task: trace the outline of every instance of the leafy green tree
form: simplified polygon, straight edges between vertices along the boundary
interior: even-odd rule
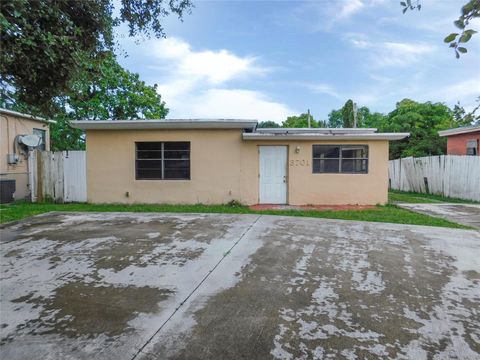
[[[158,0],[141,1],[135,0],[107,0],[83,1],[61,0],[50,1],[28,0],[1,0],[0,33],[2,48],[0,54],[0,83],[2,103],[14,102],[13,97],[25,103],[41,110],[43,114],[55,111],[54,98],[68,94],[73,79],[82,69],[82,58],[96,59],[106,51],[112,51],[115,46],[113,31],[115,27],[125,23],[128,27],[130,36],[143,35],[160,37],[165,35],[162,25],[163,18],[172,13],[182,19],[183,13],[191,11],[192,5],[191,0],[180,0],[176,1]],[[118,7],[119,16],[114,15],[114,4]]]
[[[477,31],[467,28],[471,21],[480,18],[480,0],[469,0],[461,9],[461,14],[458,19],[454,21],[454,25],[458,28],[457,32],[452,33],[445,37],[444,42],[449,44],[449,47],[453,48],[455,52],[456,58],[459,58],[461,54],[467,53],[467,48],[463,45],[468,42]],[[399,2],[403,8],[403,13],[405,13],[409,10],[421,10],[421,5],[420,0],[407,0]]]
[[[341,110],[342,116],[342,127],[347,128],[353,128],[354,126],[354,104],[353,102],[350,98],[345,104]]]
[[[369,113],[368,116],[364,116],[362,120],[362,127],[367,128],[372,128],[381,129],[385,127],[385,122],[386,124],[387,119],[386,115],[383,114],[378,112],[373,112],[375,113]]]
[[[382,128],[386,118],[384,114],[376,112],[372,113],[368,107],[364,106],[358,108],[357,115],[357,127],[376,128]],[[328,127],[337,128],[344,127],[344,118],[343,116],[344,108],[331,111],[328,116]],[[353,113],[346,111],[347,115],[347,119],[353,126]],[[353,103],[348,105],[353,112]]]
[[[281,126],[277,123],[273,121],[262,121],[258,123],[257,128],[280,128]]]
[[[85,150],[85,135],[83,131],[79,129],[71,128],[70,123],[71,117],[67,114],[63,114],[55,117],[56,124],[50,124],[50,139],[51,151],[81,150]]]
[[[456,123],[460,126],[466,126],[478,124],[480,123],[480,114],[476,112],[480,110],[480,96],[477,99],[478,104],[472,111],[467,113],[465,109],[458,102],[454,107],[453,112],[453,116]]]
[[[342,113],[342,109],[337,109],[339,110],[333,110],[328,114],[328,118],[327,123],[329,128],[339,128],[343,126],[343,120]]]
[[[465,116],[468,116],[472,121],[473,125],[480,125],[480,95],[478,98],[477,96],[476,102],[478,103],[476,107],[470,112]]]
[[[92,63],[84,62],[83,67],[84,71],[80,72],[73,80],[69,87],[71,90],[64,96],[55,98],[54,116],[52,118],[58,122],[51,125],[51,147],[53,151],[64,150],[80,150],[85,148],[84,141],[84,135],[81,130],[70,127],[70,120],[107,120],[112,119],[123,120],[143,118],[148,119],[163,119],[167,115],[168,110],[157,91],[157,85],[150,86],[141,81],[138,74],[127,71],[118,64],[114,55],[108,52],[102,59]],[[15,110],[34,113],[38,110],[18,100],[11,106]]]
[[[157,91],[157,85],[149,86],[139,79],[139,75],[124,69],[120,66],[113,55],[109,54],[100,61],[84,64],[85,68],[73,82],[71,86],[71,90],[65,98],[69,108],[68,113],[74,115],[75,119],[101,120],[112,119],[120,120],[125,119],[164,119],[168,112],[163,101]]]
[[[308,126],[308,115],[307,113],[303,113],[298,116],[293,116],[287,117],[287,119],[282,123],[282,127],[287,128],[307,128]],[[314,128],[325,127],[325,122],[321,121],[314,120],[312,116],[310,114],[310,120],[311,128]]]
[[[409,99],[405,99],[397,103],[395,110],[389,113],[383,127],[379,130],[387,132],[410,132],[410,137],[399,141],[395,141],[390,144],[390,158],[394,159],[402,157],[414,156],[416,157],[445,154],[446,148],[446,139],[438,136],[438,131],[454,127],[457,125],[453,117],[453,112],[445,104],[428,102],[424,103],[419,103]]]

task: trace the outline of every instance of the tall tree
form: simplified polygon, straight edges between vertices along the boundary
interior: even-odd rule
[[[342,113],[342,109],[337,109],[339,110],[333,110],[328,114],[328,118],[327,123],[328,123],[328,127],[333,128],[339,128],[343,126],[343,120]]]
[[[84,71],[79,72],[71,82],[69,92],[64,96],[55,98],[53,119],[58,122],[51,125],[51,144],[52,150],[79,150],[84,149],[84,136],[82,131],[71,128],[70,121],[80,119],[88,120],[129,119],[143,118],[148,119],[162,119],[167,115],[168,110],[157,91],[157,85],[150,86],[141,81],[138,74],[127,71],[118,64],[113,54],[107,53],[102,59],[90,63],[86,61],[83,64]],[[15,110],[34,113],[38,110],[20,101],[16,101],[13,107]]]
[[[183,14],[191,10],[192,4],[190,0],[179,0],[175,1],[159,0],[140,1],[136,0],[106,0],[84,1],[60,0],[50,1],[28,0],[2,0],[0,4],[1,8],[0,21],[2,49],[0,53],[0,83],[2,102],[7,104],[15,96],[18,100],[36,107],[46,114],[54,108],[54,98],[68,93],[73,79],[81,69],[84,56],[94,60],[107,50],[112,51],[115,46],[113,31],[114,27],[123,24],[128,26],[130,36],[142,35],[164,37],[163,18],[172,13],[182,19]],[[114,16],[114,5],[118,6],[119,16]]]
[[[464,126],[475,125],[480,124],[480,112],[479,114],[480,106],[480,96],[476,100],[477,104],[472,111],[468,112],[461,106],[459,102],[455,105],[453,111],[453,115],[454,119],[459,126]]]
[[[282,127],[287,128],[307,128],[308,126],[308,115],[307,113],[303,113],[298,116],[293,116],[287,117],[287,119],[282,123]],[[312,128],[316,128],[323,127],[326,125],[324,121],[318,121],[314,119],[312,115],[310,115],[310,124]]]
[[[71,90],[67,95],[65,100],[68,104],[68,113],[73,115],[77,119],[103,120],[110,119],[164,119],[168,111],[165,107],[165,103],[161,100],[161,96],[157,92],[157,85],[149,86],[139,79],[139,75],[124,69],[118,64],[114,55],[110,53],[99,61],[83,63],[85,71],[80,72],[71,85]]]
[[[450,128],[456,127],[457,124],[454,119],[452,110],[445,105],[440,103],[419,103],[409,99],[405,99],[397,103],[395,110],[388,114],[387,118],[382,131],[399,132],[410,132],[410,137],[399,141],[395,141],[390,144],[390,158],[394,159],[402,157],[414,156],[416,157],[445,154],[446,146],[446,139],[438,136],[438,131]]]
[[[268,120],[270,121],[262,121],[258,123],[257,128],[279,128],[281,127],[278,123]]]
[[[347,128],[353,128],[354,126],[354,104],[353,102],[350,98],[345,104],[341,110],[342,116],[342,127]],[[357,126],[359,125],[358,123]]]
[[[343,127],[353,127],[353,104],[350,99],[343,108],[331,111],[328,116],[328,127],[336,128]],[[385,122],[385,115],[381,113],[376,112],[372,113],[368,107],[364,106],[358,108],[357,115],[357,127],[379,128],[383,127],[383,123]],[[345,121],[347,126],[344,125]]]

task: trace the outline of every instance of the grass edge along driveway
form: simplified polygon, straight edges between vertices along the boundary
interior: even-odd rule
[[[258,214],[292,216],[349,220],[379,222],[445,227],[463,229],[471,229],[470,227],[404,209],[392,204],[379,205],[372,209],[354,210],[251,210],[248,206],[238,205],[205,205],[201,204],[191,205],[145,204],[126,205],[122,204],[98,204],[76,203],[61,204],[49,203],[35,203],[20,202],[0,206],[0,223],[4,224],[51,211],[68,212],[147,212],[194,213]]]
[[[402,191],[396,190],[389,190],[389,202],[392,203],[449,203],[480,204],[478,201],[468,200],[456,198],[444,197],[440,195],[409,192]]]

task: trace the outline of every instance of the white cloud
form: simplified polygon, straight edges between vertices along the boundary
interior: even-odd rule
[[[357,12],[365,6],[365,3],[361,0],[346,0],[341,2],[341,6],[337,16],[337,19],[345,18],[349,17]]]
[[[370,47],[371,47],[371,43],[368,42],[368,41],[361,39],[350,39],[351,43],[357,48],[364,49]]]
[[[299,84],[311,90],[313,93],[322,94],[326,94],[333,97],[337,98],[341,98],[341,97],[335,89],[331,86],[327,84],[321,83],[310,83],[307,82]]]
[[[442,100],[450,103],[454,103],[458,101],[469,102],[467,105],[470,105],[474,103],[476,97],[480,96],[480,75],[478,74],[473,78],[459,81],[455,83],[445,86],[438,90],[432,90],[430,94],[433,97],[438,98]]]
[[[182,110],[201,118],[207,117],[224,118],[235,118],[256,119],[261,121],[270,120],[275,121],[279,123],[295,113],[285,105],[271,100],[263,93],[256,91],[237,89],[217,89],[209,89],[202,93],[189,99],[185,109]]]
[[[290,8],[288,11],[276,13],[274,17],[275,22],[282,26],[286,24],[293,24],[305,29],[310,32],[329,32],[333,30],[337,23],[346,22],[361,12],[367,9],[373,8],[386,2],[385,0],[334,0],[332,1],[304,1],[296,4],[292,11]]]
[[[151,55],[149,68],[154,69],[158,72],[157,78],[153,79],[158,85],[158,90],[170,110],[169,118],[246,118],[282,122],[286,117],[296,113],[286,105],[275,101],[262,92],[228,87],[233,80],[265,77],[272,69],[258,65],[257,57],[249,56],[241,57],[225,49],[196,51],[186,42],[175,37],[167,39],[151,40],[143,44]]]
[[[368,63],[376,67],[383,67],[394,66],[403,67],[419,61],[425,56],[432,53],[436,50],[436,47],[422,42],[401,42],[383,41],[373,42],[367,39],[366,35],[360,34],[347,34],[346,36],[351,43],[356,48],[365,50],[370,53],[370,60]]]
[[[345,20],[350,18],[362,10],[380,5],[380,4],[384,3],[384,0],[344,0],[340,1],[334,2],[334,6],[329,11],[330,15],[332,15],[332,19],[329,26],[333,26],[333,23],[339,20]]]
[[[202,51],[193,51],[188,43],[176,38],[169,38],[154,41],[152,52],[157,58],[175,61],[175,70],[178,74],[194,78],[191,80],[207,81],[213,84],[219,84],[246,75],[263,75],[270,69],[257,67],[255,57],[239,57],[224,49],[217,51],[206,50]]]
[[[384,42],[381,46],[376,48],[376,57],[374,63],[378,66],[398,66],[403,67],[422,60],[423,56],[434,52],[436,47],[423,43],[412,43],[390,42]]]

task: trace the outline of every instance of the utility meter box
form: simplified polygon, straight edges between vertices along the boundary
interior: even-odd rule
[[[7,160],[8,164],[18,164],[19,160],[19,156],[16,154],[7,154]]]

